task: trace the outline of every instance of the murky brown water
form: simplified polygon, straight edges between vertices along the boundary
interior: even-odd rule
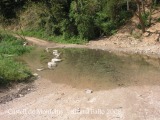
[[[59,63],[57,67],[53,70],[46,69],[46,70],[40,72],[36,71],[36,69],[41,67],[42,66],[46,68],[47,68],[47,62],[49,62],[53,56],[52,52],[48,53],[44,51],[44,48],[38,48],[33,51],[33,52],[22,57],[23,60],[30,66],[33,71],[41,75],[42,77],[47,79],[53,81],[53,83],[61,83],[71,85],[72,87],[79,88],[83,88],[83,89],[87,88],[95,90],[112,89],[118,87],[138,86],[147,85],[160,85],[160,63],[158,59],[152,59],[144,56],[136,55],[116,55],[112,53],[107,53],[109,52],[99,50],[79,49],[58,49],[61,53],[61,57],[63,61]]]

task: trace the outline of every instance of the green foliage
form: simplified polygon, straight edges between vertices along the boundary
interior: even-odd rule
[[[73,38],[79,41],[79,39],[83,39],[87,40],[94,39],[100,36],[105,35],[110,35],[114,34],[118,27],[124,24],[132,15],[131,13],[126,10],[127,9],[126,2],[125,0],[70,0],[49,0],[45,1],[39,0],[41,1],[30,0],[23,8],[20,15],[19,14],[20,21],[20,25],[22,25],[22,28],[26,29],[39,30],[43,30],[43,31],[45,35],[54,37],[57,36],[64,39],[62,41],[71,42],[68,40]],[[42,37],[44,35],[37,35]],[[61,38],[60,43],[62,40]]]
[[[58,43],[63,43],[68,44],[66,43],[77,44],[83,44],[87,42],[85,39],[81,39],[75,36],[67,38],[61,35],[61,36],[50,35],[46,33],[43,29],[38,29],[40,30],[36,29],[36,30],[31,29],[29,30],[30,29],[23,31],[23,35],[27,36],[31,36],[46,40],[51,41]],[[20,33],[21,35],[21,32]]]
[[[150,26],[149,25],[149,17],[150,13],[149,12],[145,12],[147,13],[142,14],[142,18],[146,27]]]
[[[109,0],[108,2],[104,2],[102,5],[102,10],[100,10],[100,11],[96,13],[95,21],[95,25],[98,26],[100,33],[100,35],[111,35],[115,33],[119,26],[123,25],[128,19],[132,17],[132,13],[131,12],[126,10],[126,3],[120,0],[116,1],[117,0]]]
[[[157,20],[157,22],[160,22],[160,16]]]
[[[19,62],[16,62],[13,58],[9,58],[0,56],[0,84],[7,83],[15,81],[23,81],[30,77],[31,76],[31,72],[26,68],[26,66]]]
[[[10,35],[4,34],[0,34],[0,85],[2,84],[6,84],[15,81],[23,81],[27,79],[31,76],[31,72],[29,70],[26,66],[19,62],[15,61],[15,56],[18,56],[30,51],[31,48],[29,47],[24,47],[23,45],[23,41],[21,40],[19,40],[14,37]]]
[[[21,55],[25,53],[30,51],[31,48],[29,47],[25,47],[24,48],[23,43],[25,41],[19,40],[16,38],[12,36],[4,34],[0,34],[0,51],[1,55],[6,55],[4,54],[11,55]]]
[[[150,25],[149,21],[149,17],[150,13],[148,12],[142,14],[142,19],[144,23],[145,27],[149,27]],[[137,25],[138,30],[139,29],[142,29],[142,27],[140,23]]]
[[[99,5],[97,0],[86,0],[77,2],[73,1],[71,4],[70,14],[70,18],[75,22],[75,24],[77,27],[78,34],[81,39],[92,39],[96,37],[97,37],[97,32],[96,34],[97,27],[95,25],[94,20],[96,16],[96,12],[100,11],[99,10]]]

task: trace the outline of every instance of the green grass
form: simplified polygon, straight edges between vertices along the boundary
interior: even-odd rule
[[[25,53],[30,51],[32,49],[31,47],[27,47],[23,46],[23,42],[25,41],[16,38],[12,36],[7,34],[2,34],[1,32],[0,37],[0,85],[8,84],[9,83],[19,81],[24,81],[28,79],[32,75],[30,71],[27,67],[27,66],[22,63],[15,60],[17,56],[19,56]]]
[[[16,38],[10,35],[2,34],[0,36],[0,53],[4,55],[15,55],[13,56],[21,55],[25,53],[30,51],[31,47],[27,47],[23,46],[23,42],[24,42],[23,40],[19,40]]]
[[[45,34],[47,33],[43,30],[26,30],[18,32],[20,34],[26,36],[37,37],[37,38],[46,40],[51,41],[58,43],[73,44],[83,44],[87,43],[87,40],[81,39],[76,37],[72,37],[68,39],[66,39],[62,36],[56,36]]]
[[[2,57],[1,55],[0,60],[0,84],[14,82],[27,80],[31,75],[31,73],[27,67],[23,64],[14,60],[13,58],[7,57]]]

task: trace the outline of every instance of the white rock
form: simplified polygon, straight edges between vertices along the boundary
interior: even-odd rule
[[[58,53],[54,54],[56,59],[57,58],[60,56],[60,53]]]
[[[53,52],[58,52],[58,50],[53,50]]]
[[[53,55],[58,54],[58,50],[53,50]]]
[[[24,41],[23,46],[25,46],[29,43],[25,42]]]
[[[44,49],[47,51],[45,52],[49,52],[49,48]]]
[[[75,110],[77,111],[75,112],[80,112],[80,108],[79,108]]]
[[[19,97],[23,97],[23,95],[21,94],[19,94]]]
[[[37,71],[43,71],[45,69],[43,68],[41,69],[37,69]]]
[[[54,67],[56,67],[58,65],[54,62],[48,62],[48,68],[51,69]]]
[[[36,73],[32,74],[36,77],[39,75]]]
[[[54,58],[50,61],[53,62],[60,62],[61,60],[62,59]]]
[[[58,50],[53,50],[53,55],[57,56],[56,57],[57,59],[60,55],[60,53],[58,53]]]

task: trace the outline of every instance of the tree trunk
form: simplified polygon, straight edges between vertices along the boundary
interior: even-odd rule
[[[142,16],[141,11],[140,4],[137,5],[138,9],[138,16],[141,26],[142,31],[144,34],[145,30],[145,26]]]
[[[143,0],[142,0],[141,4],[142,2],[142,10],[144,14],[146,14],[145,9],[145,5]]]
[[[127,11],[129,11],[130,10],[129,1],[127,0]]]
[[[152,15],[152,4],[150,7],[149,20],[149,25],[151,25]]]
[[[153,6],[155,1],[151,0],[149,12],[149,25],[151,25],[152,15],[153,10]]]

